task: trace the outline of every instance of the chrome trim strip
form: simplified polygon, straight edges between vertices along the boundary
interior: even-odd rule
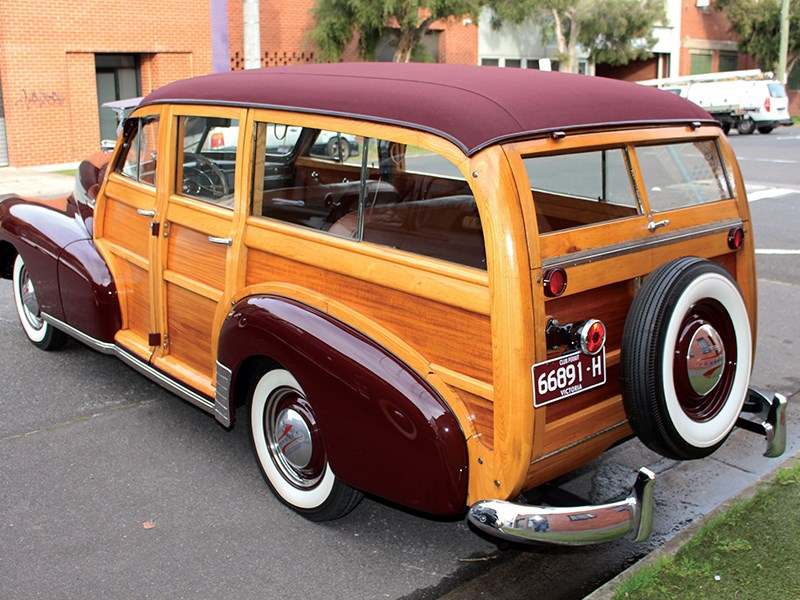
[[[46,313],[42,313],[43,318],[55,327],[74,337],[91,348],[104,354],[112,354],[116,356],[135,370],[174,394],[192,404],[210,413],[215,413],[215,404],[144,362],[138,357],[130,353],[113,343],[103,342],[92,337]]]
[[[470,523],[482,531],[496,537],[523,543],[548,543],[562,545],[580,545],[602,542],[627,537],[637,542],[645,541],[652,532],[655,474],[648,469],[641,468],[630,494],[622,500],[606,504],[569,507],[535,506],[496,500],[486,500],[475,503],[470,507],[467,517]]]
[[[117,347],[114,343],[104,342],[96,339],[52,316],[46,313],[41,313],[44,320],[56,328],[73,337],[93,349],[104,354],[115,354]]]
[[[542,261],[542,269],[556,267],[566,268],[613,258],[662,246],[676,243],[710,235],[729,231],[732,227],[739,226],[743,224],[741,219],[729,219],[710,226],[701,226],[685,229],[672,233],[665,233],[644,240],[640,239],[622,243],[546,259]]]
[[[142,362],[140,358],[129,353],[120,347],[116,345],[116,353],[121,360],[146,377],[159,385],[190,403],[210,413],[214,413],[214,404],[208,400],[177,382],[148,364]]]
[[[231,423],[230,414],[230,385],[233,371],[218,361],[216,363],[216,390],[214,406],[214,413],[217,420],[226,427],[230,427]]]

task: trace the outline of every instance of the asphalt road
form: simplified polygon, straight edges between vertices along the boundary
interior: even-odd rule
[[[625,494],[638,467],[648,465],[658,473],[656,529],[653,540],[641,546],[622,541],[582,549],[534,548],[500,549],[472,532],[461,520],[439,520],[413,514],[369,498],[344,519],[328,524],[311,524],[283,507],[269,494],[250,452],[245,420],[228,433],[208,415],[173,397],[112,358],[97,354],[73,342],[61,352],[43,353],[27,342],[18,324],[8,281],[0,281],[0,465],[0,597],[15,598],[182,598],[440,598],[579,598],[758,478],[776,463],[759,457],[761,441],[738,430],[722,451],[708,460],[680,464],[658,458],[634,441],[620,446],[564,480],[565,485],[597,502]],[[800,239],[792,227],[800,221],[800,131],[781,129],[768,136],[730,136],[749,186],[759,197],[751,204],[757,243],[760,293],[759,351],[753,377],[755,386],[792,395],[800,388],[800,325],[797,318]],[[799,428],[798,416],[792,411],[792,425]],[[792,453],[800,450],[792,437]]]

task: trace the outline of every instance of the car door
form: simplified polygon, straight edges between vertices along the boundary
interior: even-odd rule
[[[167,184],[166,204],[159,225],[159,240],[154,277],[158,303],[157,328],[160,344],[152,359],[152,365],[209,397],[213,394],[218,329],[227,311],[227,297],[236,287],[237,247],[234,240],[242,222],[235,207],[242,189],[240,178],[240,137],[244,136],[245,110],[219,107],[172,109],[170,117],[170,155],[172,159]]]
[[[96,210],[95,239],[99,248],[104,255],[114,276],[121,310],[122,329],[115,336],[116,343],[145,362],[150,358],[154,341],[151,335],[155,330],[157,305],[153,303],[153,259],[158,239],[154,228],[160,195],[158,186],[161,176],[160,157],[164,154],[159,137],[161,126],[161,107],[150,107],[139,112],[136,117],[127,120],[122,135],[122,143],[113,163],[102,197],[98,198]]]

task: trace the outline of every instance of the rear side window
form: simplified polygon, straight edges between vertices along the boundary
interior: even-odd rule
[[[787,97],[787,95],[783,85],[779,83],[769,83],[768,86],[770,96],[774,98],[783,98]]]
[[[541,233],[566,229],[637,215],[641,212],[632,179],[627,153],[624,148],[612,148],[595,151],[557,155],[528,157],[523,159],[533,194]]]
[[[256,123],[251,215],[279,221],[358,241],[370,243],[480,269],[487,269],[482,228],[475,199],[461,172],[449,161],[433,152],[388,140],[358,137],[347,133],[295,127],[272,123]]]
[[[650,207],[653,212],[660,212],[703,204],[731,198],[732,194],[726,173],[721,160],[717,144],[713,140],[652,146],[642,146],[635,148]]]

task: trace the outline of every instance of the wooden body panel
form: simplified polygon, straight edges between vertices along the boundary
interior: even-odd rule
[[[743,183],[726,140],[718,138],[737,193],[734,199],[653,215],[642,191],[643,215],[630,208],[594,204],[589,216],[582,201],[532,191],[520,156],[606,147],[629,147],[636,187],[645,190],[636,169],[636,143],[717,139],[708,128],[673,127],[574,135],[556,141],[549,138],[489,147],[467,158],[455,145],[434,135],[387,125],[277,111],[182,106],[163,109],[160,153],[170,158],[177,114],[196,114],[240,119],[233,211],[176,195],[176,178],[181,169],[173,157],[159,162],[157,194],[112,173],[98,207],[98,239],[120,289],[123,327],[116,341],[142,355],[153,350],[152,365],[208,396],[213,396],[218,335],[230,305],[251,295],[268,294],[293,299],[322,311],[368,336],[415,370],[437,390],[459,421],[467,443],[470,474],[467,503],[487,498],[512,498],[525,489],[576,468],[631,432],[622,407],[618,380],[621,338],[629,307],[644,277],[659,265],[681,256],[699,256],[720,262],[737,277],[755,325],[754,259]],[[261,182],[253,183],[253,126],[256,121],[298,125],[382,139],[432,150],[459,167],[478,206],[486,250],[486,271],[475,269],[260,217],[272,198]],[[557,355],[545,343],[545,328],[550,317],[566,323],[599,317],[608,329],[606,353],[608,382],[601,387],[534,410],[531,366]],[[299,159],[301,177],[336,182],[359,175],[353,166],[329,164],[322,171],[317,160]],[[545,299],[541,284],[543,269],[554,264],[566,269],[570,284],[562,298]],[[727,225],[743,224],[750,248],[734,253],[727,247]],[[575,226],[550,233],[544,225],[545,218]],[[147,333],[161,334],[163,342],[158,348],[147,349]],[[647,226],[654,218],[671,222],[653,233]],[[212,244],[208,236],[231,239],[231,246]],[[154,220],[137,214],[137,209],[155,209]],[[160,227],[158,237],[150,234],[150,220]],[[296,189],[279,189],[290,201]],[[250,217],[251,194],[256,214]]]

